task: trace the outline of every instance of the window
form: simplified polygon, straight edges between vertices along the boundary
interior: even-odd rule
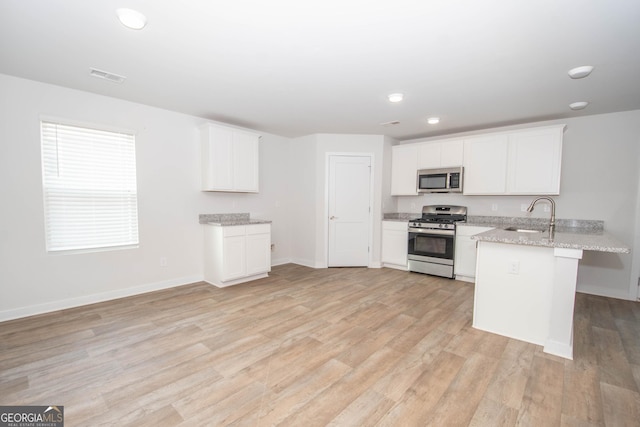
[[[46,238],[47,252],[89,250],[138,245],[137,196],[134,135],[93,129],[46,121],[41,121],[41,134]]]

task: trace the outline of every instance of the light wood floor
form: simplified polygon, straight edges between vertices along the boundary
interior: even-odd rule
[[[0,324],[0,405],[64,405],[66,426],[128,425],[135,426],[274,426],[428,426],[640,426],[640,304],[579,294],[576,302],[574,362],[544,354],[540,347],[472,329],[473,288],[471,284],[387,269],[312,269],[295,265],[276,266],[269,278],[223,290],[201,283]]]

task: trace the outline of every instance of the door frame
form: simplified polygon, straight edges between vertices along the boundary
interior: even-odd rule
[[[329,195],[330,173],[330,163],[331,157],[368,157],[370,160],[369,193],[369,204],[370,208],[368,217],[369,225],[368,235],[369,247],[367,265],[368,268],[372,268],[373,240],[374,232],[373,215],[375,188],[374,177],[375,179],[375,155],[371,152],[325,152],[325,159],[324,207],[323,211],[324,219],[323,224],[324,228],[323,232],[324,238],[324,258],[323,267],[328,269],[329,249]]]

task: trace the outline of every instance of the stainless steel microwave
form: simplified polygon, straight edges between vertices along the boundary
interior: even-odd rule
[[[417,191],[420,193],[446,193],[450,192],[455,193],[461,193],[463,188],[463,167],[450,167],[452,168],[431,169],[419,170],[417,173]]]

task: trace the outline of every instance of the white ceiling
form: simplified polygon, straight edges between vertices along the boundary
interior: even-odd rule
[[[119,98],[290,137],[319,133],[385,134],[401,140],[541,120],[640,109],[640,0],[324,0],[320,1],[286,0],[117,0],[0,0],[0,73],[31,79]],[[127,29],[116,19],[115,8],[130,7],[147,15],[148,25],[141,31]],[[128,77],[120,85],[88,76],[91,67]],[[596,66],[590,78],[571,80],[566,71],[580,65]],[[405,101],[391,105],[386,98],[391,92],[404,92]],[[590,101],[586,110],[572,112],[567,105],[575,101]],[[426,125],[428,116],[441,116],[440,125]],[[398,119],[398,125],[380,125]]]

